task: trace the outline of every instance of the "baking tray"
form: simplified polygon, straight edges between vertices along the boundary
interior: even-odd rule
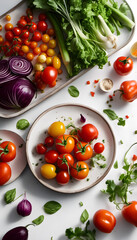
[[[36,99],[35,96],[32,101],[26,108],[20,109],[14,109],[8,110],[1,108],[0,109],[0,117],[5,118],[10,118],[15,117],[20,115],[39,104],[40,103],[46,100],[46,99],[65,87],[81,76],[88,71],[92,71],[91,68],[83,70],[77,75],[71,78],[68,78],[67,71],[66,73],[65,67],[62,67],[63,71],[63,74],[59,75],[58,77],[56,86],[53,88],[46,87],[45,91],[43,93],[39,92],[38,91]],[[26,1],[23,0],[16,6],[6,13],[1,16],[0,17],[0,24],[4,25],[5,23],[5,15],[10,13],[12,21],[11,19],[11,21],[13,24],[17,22],[17,18],[18,19],[24,14],[25,14],[27,6],[27,1],[25,0]],[[129,31],[125,28],[121,29],[121,33],[119,37],[118,35],[117,46],[117,48],[112,50],[108,52],[108,56],[110,56],[124,47],[130,42],[133,36],[135,31],[135,27],[130,31]],[[134,15],[131,9],[130,8],[131,12],[129,16],[134,22],[135,20]],[[120,5],[123,1],[121,0],[117,0],[118,4]]]

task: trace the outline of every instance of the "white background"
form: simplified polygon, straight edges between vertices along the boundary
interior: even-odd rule
[[[109,202],[107,196],[102,194],[100,190],[106,188],[105,181],[108,179],[113,179],[117,182],[118,178],[122,171],[123,158],[124,154],[131,144],[137,141],[137,135],[133,133],[137,128],[137,100],[131,103],[126,103],[119,98],[119,94],[117,94],[112,103],[112,109],[116,112],[118,116],[124,117],[129,114],[129,119],[126,120],[126,124],[124,127],[118,126],[116,121],[112,121],[103,113],[103,109],[108,107],[106,103],[108,97],[113,91],[109,93],[102,93],[98,85],[94,89],[94,79],[102,79],[105,77],[110,77],[114,82],[113,90],[118,89],[123,80],[137,80],[137,60],[134,58],[134,69],[127,77],[121,77],[116,74],[113,69],[113,63],[117,57],[124,55],[125,56],[129,56],[129,52],[131,45],[137,40],[137,30],[135,34],[132,40],[128,45],[112,56],[109,59],[111,66],[106,65],[101,71],[96,67],[85,74],[85,75],[74,81],[72,85],[76,86],[79,90],[80,94],[78,98],[73,98],[69,95],[67,87],[57,93],[39,105],[20,116],[10,119],[4,119],[0,118],[0,129],[5,129],[14,131],[24,138],[25,141],[29,129],[22,131],[16,129],[16,124],[19,119],[24,118],[30,122],[30,127],[33,122],[43,111],[56,104],[71,103],[81,103],[99,111],[106,119],[112,127],[116,140],[117,146],[116,159],[118,162],[119,167],[117,170],[112,167],[110,171],[103,181],[94,187],[86,191],[75,194],[61,194],[48,189],[39,183],[32,174],[28,166],[26,168],[20,177],[15,181],[9,185],[0,187],[0,239],[8,230],[17,226],[24,226],[28,224],[37,217],[42,214],[45,216],[45,220],[40,226],[34,227],[29,226],[29,239],[34,240],[50,240],[53,235],[53,240],[65,240],[65,229],[70,227],[83,226],[80,222],[80,216],[85,208],[89,213],[91,225],[91,229],[93,228],[92,219],[96,210],[103,208],[111,211],[116,217],[117,223],[115,228],[111,234],[106,234],[102,233],[97,230],[96,237],[97,240],[114,240],[116,239],[127,240],[131,239],[136,240],[137,233],[137,229],[123,219],[120,211],[116,210],[114,204]],[[5,205],[3,198],[5,192],[16,187],[18,196],[25,191],[27,192],[27,196],[33,207],[33,210],[31,215],[25,218],[18,216],[16,212],[16,206],[21,199],[8,205]],[[43,206],[46,202],[51,200],[55,200],[61,203],[62,207],[55,215],[48,215],[44,213]],[[16,3],[20,1],[6,0],[1,4],[0,14],[8,7],[12,7],[14,2]],[[132,186],[133,194],[129,196],[128,200],[137,200],[137,186]],[[128,0],[135,16],[136,13],[137,2],[132,0]],[[137,149],[135,146],[133,150],[128,156],[129,161],[134,153],[137,155]],[[90,91],[95,91],[95,97],[91,97]],[[92,83],[89,85],[85,84],[88,79]],[[78,206],[81,200],[83,203],[83,207]],[[121,139],[124,144],[119,144]]]

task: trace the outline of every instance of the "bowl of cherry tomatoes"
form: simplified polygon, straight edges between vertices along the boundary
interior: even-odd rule
[[[26,144],[26,153],[29,166],[35,177],[45,186],[55,191],[66,193],[73,193],[80,192],[92,187],[101,181],[109,171],[114,161],[116,149],[115,137],[111,128],[106,120],[95,110],[85,106],[77,104],[65,104],[52,107],[42,113],[34,122],[28,134]]]

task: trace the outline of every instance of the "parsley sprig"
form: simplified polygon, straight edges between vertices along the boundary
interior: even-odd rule
[[[97,154],[91,158],[90,163],[91,167],[95,167],[95,163],[96,164],[101,168],[105,168],[106,167],[106,163],[104,163],[106,160],[105,156],[104,156],[101,154]]]
[[[128,163],[127,156],[127,155],[130,150],[133,146],[137,144],[137,142],[136,142],[130,146],[130,147],[126,152],[124,156],[124,163],[123,167],[124,173],[121,174],[119,178],[119,182],[117,185],[114,180],[106,180],[107,188],[106,190],[102,190],[102,192],[108,194],[109,196],[109,201],[114,203],[115,204],[117,209],[120,209],[120,204],[129,204],[128,199],[128,193],[132,194],[132,192],[133,191],[129,190],[130,185],[134,183],[137,183],[137,163],[133,162],[135,161],[129,162]]]

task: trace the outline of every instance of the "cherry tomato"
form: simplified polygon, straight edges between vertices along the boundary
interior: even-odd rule
[[[28,54],[27,52],[26,58],[30,61],[32,61],[34,58],[34,54],[30,52]]]
[[[65,135],[61,135],[57,137],[56,142],[56,148],[58,152],[63,153],[71,153],[74,148],[75,144],[75,142],[72,136],[71,138],[71,135],[63,134]]]
[[[45,143],[46,147],[50,147],[53,146],[54,142],[54,141],[53,137],[49,136],[45,138]]]
[[[49,48],[55,48],[56,46],[56,40],[54,39],[49,40],[49,41],[48,45],[49,43]]]
[[[20,37],[16,36],[14,36],[12,44],[14,45],[14,46],[18,44],[22,44],[22,41]]]
[[[9,23],[8,22],[5,26],[5,30],[8,31],[13,29],[13,24]]]
[[[40,21],[45,21],[46,19],[47,18],[45,14],[41,13],[41,15],[40,13],[38,17]]]
[[[23,29],[21,33],[21,38],[24,39],[28,39],[29,38],[29,34],[30,34],[28,30],[27,29]]]
[[[33,49],[33,53],[36,55],[38,55],[42,52],[41,51],[40,47],[37,47]]]
[[[14,27],[13,30],[14,35],[19,36],[21,33],[21,29],[17,27]]]
[[[33,49],[37,47],[38,43],[36,41],[32,41],[30,44],[30,48]]]
[[[65,132],[65,126],[63,122],[57,121],[58,122],[54,122],[49,126],[48,130],[48,134],[53,137],[55,138],[59,136],[59,135],[63,135]]]
[[[25,20],[28,22],[26,23],[30,23],[33,19],[33,15],[30,15],[26,16]]]
[[[55,81],[56,81],[57,77],[58,74],[57,69],[53,68],[55,67],[49,66],[45,68],[43,72],[42,79],[46,84],[50,84]]]
[[[53,150],[50,150],[45,153],[45,157],[44,157],[46,162],[51,163],[55,163],[57,160],[59,155],[57,151]]]
[[[1,24],[0,26],[0,30],[1,32],[3,28]]]
[[[81,180],[87,177],[89,172],[89,168],[87,163],[82,161],[78,161],[77,163],[76,161],[70,171],[70,175],[75,179],[77,180]]]
[[[103,143],[97,142],[94,146],[94,151],[98,154],[102,153],[104,151],[104,147],[105,148]]]
[[[41,33],[37,31],[36,30],[33,34],[32,39],[32,41],[36,41],[37,42],[41,41],[42,37]]]
[[[9,162],[13,160],[14,158],[15,160],[16,154],[16,148],[15,144],[9,141],[5,141],[1,143],[0,146],[0,160],[4,162]]]
[[[137,201],[133,201],[131,202],[127,205],[125,205],[122,209],[122,214],[125,220],[137,227],[137,216],[136,218],[137,214]]]
[[[27,25],[27,21],[24,19],[20,19],[17,23],[18,27],[21,29],[25,28]]]
[[[7,16],[5,17],[7,21],[10,21],[11,20],[11,16],[8,14],[9,15],[5,15]]]
[[[54,56],[53,59],[52,63],[54,68],[59,69],[60,69],[61,65],[61,63],[60,59],[56,56]]]
[[[30,33],[34,33],[37,29],[37,26],[35,22],[32,22],[28,23],[28,30]]]
[[[59,171],[61,172],[57,173],[56,178],[57,183],[61,185],[64,185],[68,183],[70,179],[69,173],[66,171]]]
[[[107,210],[102,209],[98,210],[94,215],[93,218],[93,222],[96,228],[100,230],[101,232],[108,233],[112,232],[112,231],[114,228],[116,224],[116,219],[114,215],[110,212]]]
[[[52,57],[56,55],[56,54],[54,50],[54,49],[49,48],[49,50],[48,48],[46,52],[47,56]]]
[[[14,36],[13,32],[11,31],[7,31],[5,34],[5,39],[11,42],[13,40]]]
[[[47,150],[43,143],[39,143],[38,145],[37,143],[36,150],[39,155],[40,154],[45,154]]]
[[[28,53],[29,51],[29,47],[25,45],[22,45],[21,49],[23,52],[24,53]]]
[[[74,162],[74,159],[72,155],[68,153],[63,154],[65,153],[61,154],[60,154],[57,161],[57,165],[60,169],[64,170],[68,170],[69,169],[73,166]]]
[[[43,43],[43,44],[40,45],[40,48],[42,52],[46,52],[48,48],[48,46],[47,45]]]
[[[11,168],[8,164],[4,162],[0,162],[0,186],[6,183],[7,181],[8,183],[8,181],[11,177]]]
[[[98,135],[98,131],[96,127],[92,124],[85,124],[85,126],[84,124],[79,132],[79,134],[83,141],[88,142],[93,141],[91,140],[97,139]]]
[[[37,25],[38,30],[42,32],[46,32],[46,31],[48,27],[47,23],[44,21],[39,21]]]
[[[93,154],[93,151],[90,145],[85,142],[79,142],[75,145],[74,150],[74,155],[78,161],[83,161],[87,160],[91,158]]]
[[[37,89],[41,90],[42,91],[46,88],[46,84],[40,79],[38,81],[37,79],[36,85]]]
[[[114,63],[114,65],[113,65],[115,70],[119,75],[123,76],[127,75],[132,71],[133,67],[133,62],[131,58],[130,57],[126,57],[122,56],[118,58],[117,59]]]
[[[23,45],[24,44],[28,46],[30,46],[31,43],[29,39],[24,39],[23,41]]]
[[[44,43],[48,43],[50,39],[50,36],[47,34],[43,34],[42,39],[42,40]]]
[[[0,43],[1,45],[4,41],[4,38],[0,35]]]
[[[55,32],[53,28],[48,28],[47,33],[49,36],[54,36],[55,34]]]
[[[51,164],[47,164],[49,163],[45,164],[41,167],[41,173],[44,178],[48,179],[52,179],[56,177],[56,169],[55,165]]]
[[[27,16],[32,15],[33,15],[33,12],[31,8],[27,8],[26,12]]]

